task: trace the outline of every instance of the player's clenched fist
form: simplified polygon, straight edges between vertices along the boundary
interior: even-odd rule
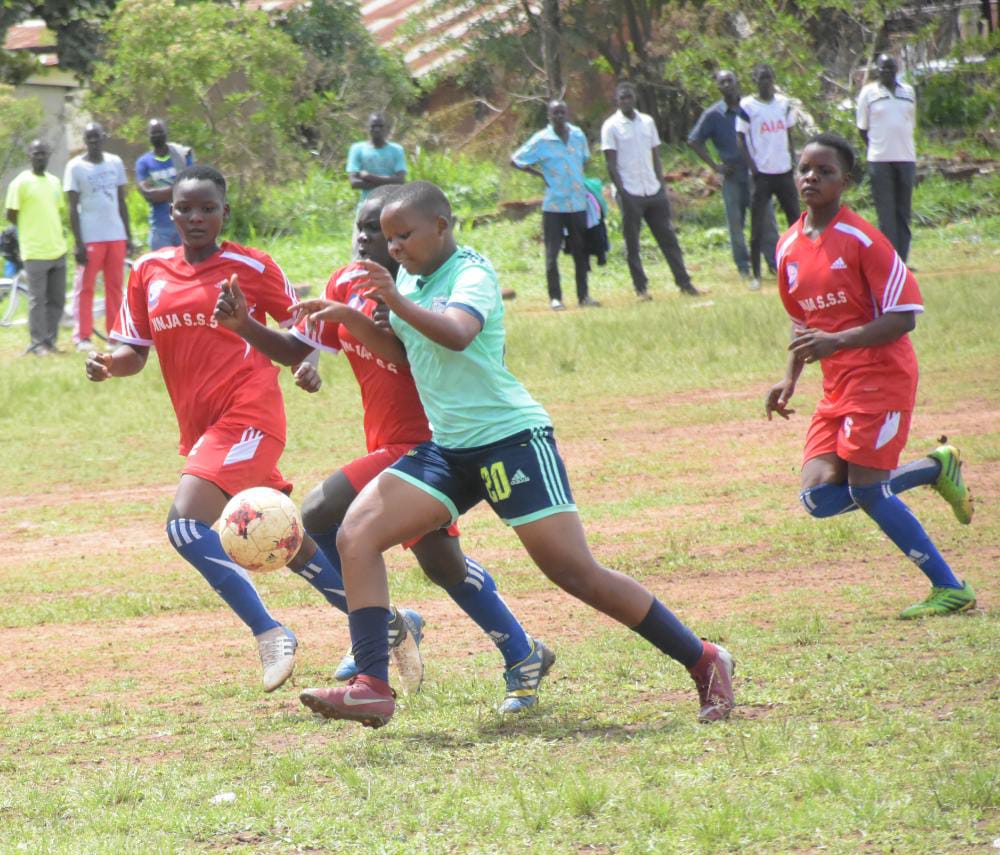
[[[111,374],[112,354],[92,351],[88,353],[85,368],[88,379],[94,382],[100,382],[110,378]]]
[[[245,325],[249,316],[248,304],[239,286],[237,274],[233,274],[221,287],[213,315],[220,325],[230,330],[237,331]]]
[[[318,392],[322,385],[322,380],[315,365],[309,362],[303,362],[294,369],[294,375],[295,384],[307,392],[312,393]]]

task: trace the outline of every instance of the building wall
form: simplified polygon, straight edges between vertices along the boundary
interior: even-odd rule
[[[77,105],[79,88],[72,77],[54,70],[33,76],[23,83],[15,87],[15,95],[19,98],[33,98],[41,103],[44,114],[44,121],[38,135],[53,148],[48,170],[61,178],[66,163],[72,155],[71,150],[79,145],[82,135],[82,124],[77,128],[80,112]],[[28,167],[27,152],[0,180],[4,189],[14,176]]]

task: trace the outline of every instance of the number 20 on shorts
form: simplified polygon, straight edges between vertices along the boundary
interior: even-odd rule
[[[488,495],[491,501],[496,502],[509,498],[511,494],[511,487],[503,461],[493,462],[489,467],[481,467],[480,472]]]

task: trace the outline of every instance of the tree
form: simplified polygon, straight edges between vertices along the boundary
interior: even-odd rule
[[[305,53],[305,73],[299,85],[308,95],[303,102],[301,133],[308,147],[318,153],[325,164],[345,156],[344,139],[356,133],[373,110],[401,111],[414,101],[415,88],[401,59],[380,49],[363,23],[358,5],[340,0],[314,0],[310,3],[293,7],[280,26]]]
[[[818,118],[841,119],[829,102],[853,94],[851,73],[887,40],[887,23],[904,0],[558,0],[548,0],[543,4],[521,0],[500,13],[494,0],[468,0],[465,21],[477,20],[460,40],[474,67],[501,69],[506,76],[501,85],[516,97],[552,90],[548,54],[560,56],[562,77],[571,82],[567,98],[574,98],[572,87],[596,67],[613,80],[628,79],[637,85],[640,109],[654,116],[664,141],[683,141],[700,108],[716,96],[711,74],[725,65],[737,73],[748,92],[751,88],[749,72],[757,61],[772,64],[785,91],[802,102]],[[425,28],[449,4],[437,0],[422,23]],[[543,20],[547,7],[558,12],[558,27],[547,27]],[[907,8],[924,7],[922,0],[908,0]],[[554,36],[559,45],[546,47],[546,39]],[[523,60],[511,62],[519,52]]]
[[[124,138],[143,139],[149,117],[162,117],[169,123],[172,137],[194,146],[199,159],[218,166],[239,186],[289,177],[299,159],[296,132],[301,109],[298,85],[305,64],[301,51],[285,33],[271,25],[265,13],[213,3],[184,4],[170,0],[124,0],[116,9],[104,29],[106,52],[95,68],[86,107]]]
[[[561,42],[561,26],[559,4],[558,0],[544,0],[539,23],[541,37],[542,55],[546,78],[548,100],[562,99],[564,91],[561,56],[562,49]]]
[[[14,87],[0,83],[0,176],[17,163],[25,160],[25,149],[28,143],[39,130],[44,120],[43,108],[36,98],[20,99],[14,97]]]
[[[95,56],[99,53],[102,35],[102,25],[116,4],[117,0],[47,0],[43,2],[30,2],[26,0],[5,0],[0,11],[0,32],[5,32],[8,27],[29,18],[41,18],[56,35],[56,51],[61,67],[74,72],[82,79],[86,79],[91,73]]]

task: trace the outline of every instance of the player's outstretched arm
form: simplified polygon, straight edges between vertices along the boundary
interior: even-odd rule
[[[367,269],[371,277],[357,286],[368,296],[379,298],[397,315],[420,333],[441,346],[457,351],[463,351],[481,331],[481,322],[463,309],[447,308],[444,313],[433,312],[422,307],[400,294],[390,273],[375,261],[363,260],[357,263]]]
[[[239,286],[237,277],[234,273],[226,284],[222,286],[213,316],[220,325],[238,334],[252,346],[269,358],[283,365],[290,366],[300,364],[314,349],[287,332],[267,327],[250,316],[246,300]]]
[[[320,298],[313,298],[293,305],[298,319],[305,318],[307,326],[320,322],[341,324],[359,341],[380,358],[398,364],[406,364],[406,354],[402,344],[389,327],[379,326],[365,314],[341,302]],[[355,290],[367,293],[372,284],[368,278],[359,281]]]
[[[142,370],[147,360],[149,348],[145,346],[123,344],[111,353],[103,353],[92,351],[88,353],[85,368],[88,379],[94,382],[101,382],[112,377],[132,376]]]

